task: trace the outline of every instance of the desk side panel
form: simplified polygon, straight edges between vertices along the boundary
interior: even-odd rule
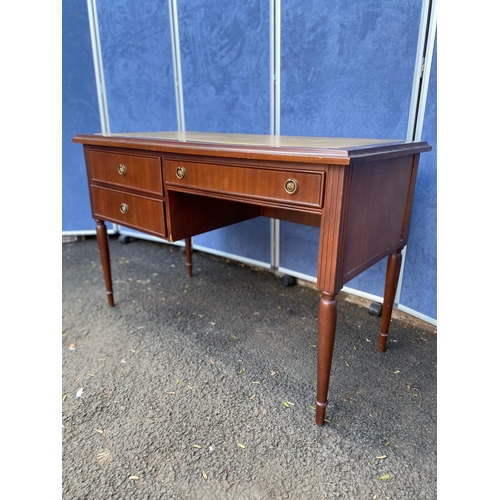
[[[402,248],[407,241],[418,159],[418,155],[411,155],[388,160],[376,161],[353,166],[348,201],[347,225],[343,269],[343,282],[346,283],[397,248]]]

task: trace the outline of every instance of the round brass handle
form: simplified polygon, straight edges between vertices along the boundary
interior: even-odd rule
[[[124,176],[126,174],[126,170],[127,170],[125,165],[123,164],[119,164],[118,167],[118,171],[120,175]]]
[[[126,215],[127,214],[129,209],[127,204],[126,203],[122,203],[121,205],[120,203],[120,211],[121,213]]]
[[[295,194],[298,190],[298,182],[297,180],[293,178],[288,178],[290,179],[287,179],[284,186],[285,190],[288,194]]]
[[[186,170],[184,167],[180,166],[178,166],[175,171],[177,178],[181,180],[185,178],[186,174]]]

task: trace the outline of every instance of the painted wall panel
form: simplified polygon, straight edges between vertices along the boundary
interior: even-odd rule
[[[249,220],[239,223],[217,230],[208,232],[195,237],[193,240],[194,245],[205,247],[218,251],[228,253],[262,263],[263,266],[270,262],[270,223],[268,218],[262,217]]]
[[[421,13],[421,0],[403,2],[396,0],[338,0],[334,2],[303,2],[299,0],[282,0],[281,83],[281,134],[286,135],[298,135],[396,138],[405,138],[411,96],[413,73]]]
[[[91,217],[90,204],[82,145],[72,143],[72,138],[78,133],[92,133],[100,131],[99,111],[96,88],[89,23],[86,0],[68,0],[62,3],[62,229],[64,233],[82,233],[95,231],[95,222]]]
[[[282,221],[280,223],[280,247],[279,267],[315,278],[317,277],[318,252],[319,242],[319,228]]]
[[[257,0],[237,2],[229,0],[178,0],[178,15],[183,84],[185,127],[187,131],[201,131],[245,133],[269,133],[270,120],[269,73],[269,2]],[[258,218],[194,237],[193,244],[263,262],[270,262],[270,219]]]
[[[269,133],[270,112],[269,81],[269,2],[261,0],[240,1],[224,0],[178,0],[179,31],[182,65],[185,119],[186,131],[201,131],[251,133]]]
[[[97,9],[107,100],[110,132],[119,132],[177,130],[176,102],[172,58],[168,2],[155,0],[97,0]]]
[[[318,2],[308,3],[297,0],[282,0],[281,83],[281,134],[286,135],[342,136],[405,139],[410,107],[413,76],[421,13],[421,1],[407,1],[389,0]],[[280,266],[316,276],[317,250],[319,235],[319,229],[289,223],[281,225]],[[385,275],[385,260],[351,281],[347,286],[374,295],[383,295]]]
[[[435,43],[432,65],[422,135],[422,139],[426,141],[433,147],[432,151],[421,155],[415,195],[414,209],[412,214],[411,229],[406,255],[406,260],[400,302],[403,305],[437,320],[437,173],[437,52]]]

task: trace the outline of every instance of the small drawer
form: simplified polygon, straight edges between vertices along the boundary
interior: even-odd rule
[[[175,187],[182,191],[203,192],[209,191],[215,194],[224,194],[231,197],[254,199],[262,202],[266,200],[273,204],[301,205],[313,208],[321,208],[323,202],[324,172],[320,171],[294,170],[285,170],[252,166],[242,166],[220,165],[190,162],[166,161],[166,182],[170,188]]]
[[[157,235],[157,236],[166,237],[164,209],[163,201],[104,188],[92,186],[91,191],[92,195],[93,217],[99,218]]]
[[[125,187],[153,194],[163,195],[160,157],[118,153],[92,149],[88,151],[90,182],[96,181],[116,186]]]

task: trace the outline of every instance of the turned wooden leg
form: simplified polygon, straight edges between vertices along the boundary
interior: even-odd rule
[[[318,328],[317,363],[317,385],[316,408],[316,424],[320,426],[324,424],[324,420],[326,409],[328,402],[328,389],[333,353],[336,328],[337,312],[337,302],[333,294],[322,293],[319,306]]]
[[[111,272],[109,252],[108,239],[107,230],[103,220],[96,219],[97,226],[96,231],[97,240],[101,259],[108,300],[108,305],[112,308],[114,305],[113,292],[112,287]]]
[[[388,257],[384,295],[383,305],[378,347],[379,352],[386,352],[386,347],[390,322],[392,314],[402,261],[401,249],[398,249]]]
[[[189,237],[185,239],[185,251],[186,265],[187,273],[188,277],[192,277],[192,241],[191,237]]]

